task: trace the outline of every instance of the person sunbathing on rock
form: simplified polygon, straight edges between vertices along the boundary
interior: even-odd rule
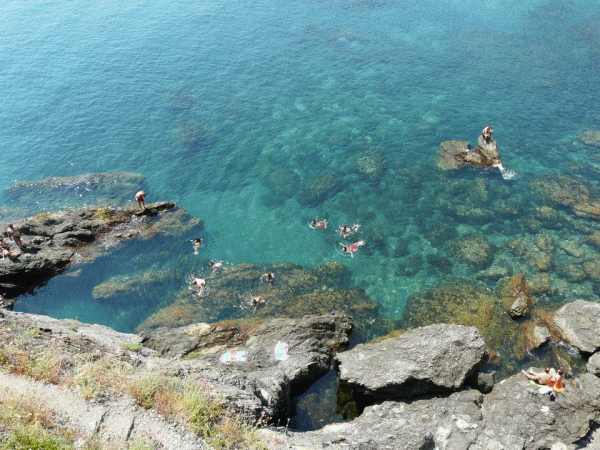
[[[21,252],[17,251],[11,251],[9,246],[4,240],[0,240],[0,247],[2,251],[2,257],[4,260],[7,256],[10,260],[12,260],[16,258],[21,255]]]
[[[558,373],[554,370],[556,369],[546,367],[543,372],[534,372],[532,368],[530,368],[526,371],[522,370],[522,373],[530,380],[536,381],[537,383],[547,385],[551,382],[552,378]]]

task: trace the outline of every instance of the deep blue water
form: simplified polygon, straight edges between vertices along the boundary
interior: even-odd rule
[[[309,267],[328,261],[342,261],[386,316],[400,319],[407,297],[449,276],[424,263],[414,272],[403,271],[405,260],[392,251],[399,239],[410,239],[409,253],[425,255],[444,251],[424,238],[418,224],[431,219],[440,227],[454,227],[459,235],[475,229],[484,231],[492,243],[501,244],[522,233],[518,218],[497,216],[480,225],[447,216],[433,201],[446,187],[434,168],[439,142],[451,139],[475,141],[484,125],[492,124],[504,164],[518,175],[509,185],[511,195],[531,196],[528,180],[550,173],[573,173],[577,164],[599,169],[594,147],[571,145],[582,130],[600,128],[600,2],[587,0],[518,1],[514,0],[310,0],[186,1],[70,2],[17,0],[0,2],[0,82],[2,97],[0,104],[0,192],[17,181],[100,172],[124,171],[145,174],[148,201],[172,200],[205,222],[208,245],[201,257],[226,260],[232,264],[294,262]],[[103,323],[128,332],[170,296],[200,264],[191,263],[188,244],[163,243],[164,250],[152,259],[135,256],[150,251],[141,244],[126,245],[117,264],[102,260],[88,267],[76,278],[55,280],[19,304],[24,310]],[[151,266],[181,271],[181,280],[136,292],[119,304],[98,302],[90,296],[94,286],[114,275],[144,270]],[[378,246],[366,246],[353,260],[337,254],[338,239],[311,231],[306,224],[314,217],[327,218],[333,225],[360,220],[364,230],[376,230],[382,237]],[[297,176],[301,186],[320,175],[336,174],[340,192],[316,206],[301,206],[294,189],[279,194],[264,176],[276,168]],[[386,163],[383,173],[372,179],[359,170],[357,161],[367,153]],[[490,187],[505,182],[495,175],[467,173],[464,177],[483,177]],[[592,185],[598,184],[594,171],[581,175]],[[457,266],[450,275],[474,276]],[[579,291],[592,292],[586,284]]]

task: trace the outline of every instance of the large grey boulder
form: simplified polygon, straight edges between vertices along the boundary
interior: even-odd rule
[[[289,413],[293,395],[322,377],[332,367],[334,351],[347,347],[353,327],[352,318],[339,314],[329,314],[320,316],[309,316],[299,319],[278,318],[267,320],[245,336],[241,336],[231,328],[221,324],[210,325],[198,324],[174,329],[162,328],[142,333],[142,344],[157,351],[163,355],[179,357],[185,355],[189,358],[195,356],[199,358],[186,362],[194,371],[210,369],[203,375],[222,391],[228,392],[228,403],[240,410],[245,410],[258,417],[263,411],[270,417]],[[228,351],[247,351],[247,361],[224,363],[219,358]],[[275,348],[280,343],[288,346],[287,358],[276,359]]]
[[[562,339],[584,353],[594,353],[600,349],[600,303],[595,303],[581,300],[577,300],[562,307],[555,313],[553,321],[559,330]]]
[[[590,357],[586,365],[586,369],[591,373],[595,375],[600,376],[600,352],[596,353]]]
[[[340,353],[335,357],[339,364],[340,379],[347,383],[359,392],[375,398],[391,399],[398,398],[409,398],[420,395],[452,391],[461,388],[485,359],[486,349],[482,336],[476,328],[458,325],[436,324],[411,330],[396,338],[385,340],[375,344],[362,344],[347,352]]]
[[[495,445],[491,448],[506,449],[549,449],[561,444],[570,445],[581,440],[600,424],[600,379],[586,372],[575,383],[566,385],[565,391],[557,395],[556,401],[550,401],[548,396],[539,392],[540,388],[529,381],[521,374],[515,375],[496,385],[491,393],[485,396],[482,406],[484,417],[481,426],[484,432],[478,441]]]
[[[600,379],[590,374],[585,374],[567,386],[555,401],[550,401],[549,396],[539,392],[540,388],[529,381],[521,374],[517,374],[496,385],[490,394],[484,395],[477,391],[468,389],[443,397],[404,402],[387,401],[367,408],[361,416],[350,422],[329,425],[318,431],[293,434],[289,437],[265,433],[273,442],[278,438],[291,447],[270,447],[275,448],[326,448],[332,450],[413,450],[422,449],[457,450],[548,450],[584,448],[584,441],[600,423]]]

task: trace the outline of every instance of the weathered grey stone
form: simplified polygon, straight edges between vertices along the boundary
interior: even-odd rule
[[[600,376],[600,353],[596,353],[590,357],[587,364],[586,363],[586,368],[589,372],[594,374],[595,375]]]
[[[577,300],[562,307],[555,313],[553,321],[559,330],[562,338],[568,343],[585,353],[593,353],[600,349],[600,304],[581,300]]]
[[[535,326],[532,332],[531,340],[531,344],[536,348],[540,347],[546,343],[551,340],[551,335],[549,331],[546,327]]]
[[[0,259],[0,289],[8,294],[7,298],[12,299],[45,283],[52,277],[62,272],[70,265],[75,254],[74,249],[91,243],[102,234],[110,231],[115,225],[131,221],[132,217],[139,215],[156,215],[162,211],[176,209],[176,204],[168,202],[161,202],[147,205],[144,211],[137,209],[123,209],[86,208],[46,213],[23,220],[13,222],[22,234],[23,247],[20,249],[21,255],[14,259]],[[126,237],[138,236],[148,226],[147,222],[136,220],[132,227],[135,232]],[[0,237],[4,237],[8,223],[0,223]],[[16,244],[5,240],[12,247],[16,251]],[[12,300],[4,306],[12,307]]]
[[[212,372],[206,376],[221,387],[227,386],[231,405],[240,410],[245,409],[253,412],[259,417],[262,410],[270,416],[288,414],[295,387],[310,385],[332,368],[334,350],[347,347],[353,327],[352,318],[338,314],[307,316],[301,319],[268,319],[245,337],[235,332],[233,326],[198,324],[172,329],[165,328],[144,332],[142,343],[164,355],[178,357],[184,355],[192,356],[194,351],[201,357],[189,362],[195,366],[211,367]],[[248,353],[247,361],[228,364],[221,363],[218,358],[227,350],[244,350]],[[274,350],[278,341],[288,345],[290,358],[282,361],[274,358]]]
[[[443,397],[414,401],[407,403],[389,401],[367,408],[361,416],[350,422],[329,425],[316,432],[292,434],[289,438],[279,435],[280,440],[293,448],[327,448],[333,450],[352,450],[371,449],[384,450],[401,449],[478,450],[541,450],[565,448],[581,448],[582,439],[590,434],[600,423],[600,379],[590,374],[585,374],[573,383],[569,383],[564,392],[559,394],[554,402],[521,374],[517,374],[497,384],[490,394],[484,395],[474,390],[465,390]]]
[[[513,318],[519,318],[527,316],[529,313],[529,305],[526,296],[518,296],[512,304],[509,310],[509,315]]]
[[[340,353],[335,357],[339,363],[340,378],[359,392],[377,398],[409,398],[420,395],[441,392],[448,392],[461,388],[469,376],[474,373],[485,357],[486,349],[482,336],[476,328],[457,325],[437,324],[408,331],[399,337],[387,339],[377,343],[360,345],[347,352]]]

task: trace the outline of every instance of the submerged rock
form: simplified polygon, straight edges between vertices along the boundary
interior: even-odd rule
[[[419,293],[408,298],[403,317],[403,326],[407,328],[414,328],[433,324],[441,322],[476,327],[482,334],[489,348],[506,356],[513,354],[516,346],[520,350],[522,335],[519,325],[505,312],[501,299],[482,283],[459,279],[445,281],[432,288]]]
[[[494,250],[484,235],[477,232],[469,232],[462,236],[449,242],[448,246],[451,254],[461,262],[465,262],[479,269],[483,269],[491,264],[494,254]]]
[[[528,285],[524,274],[519,274],[507,279],[501,283],[500,294],[503,300],[504,305],[509,315],[513,318],[520,318],[528,316],[533,302],[531,295],[531,290]]]
[[[297,201],[302,205],[314,207],[318,205],[328,198],[339,192],[342,188],[342,180],[337,176],[333,174],[325,174],[312,179],[299,190],[296,196]]]
[[[298,318],[308,314],[324,314],[338,309],[350,315],[364,331],[363,325],[369,324],[369,329],[381,333],[394,325],[378,316],[378,306],[365,294],[364,290],[351,287],[350,273],[346,267],[337,263],[328,263],[311,269],[305,269],[295,264],[280,264],[271,266],[244,264],[233,266],[206,278],[208,289],[207,296],[198,297],[193,289],[181,291],[171,304],[156,312],[142,323],[137,330],[144,330],[163,326],[176,327],[202,322],[212,323],[227,319],[281,317]],[[271,283],[261,281],[261,275],[266,272],[275,273],[275,280]],[[261,297],[260,304],[255,308],[252,304],[252,297]]]
[[[30,209],[29,214],[45,210],[51,207],[55,209],[67,207],[80,207],[84,205],[98,204],[118,206],[123,206],[133,201],[133,194],[144,187],[145,176],[135,173],[113,172],[111,173],[97,173],[68,177],[57,177],[31,181],[20,181],[10,186],[5,189],[5,197],[8,202],[25,205]]]
[[[459,389],[483,362],[486,354],[485,344],[481,335],[474,327],[466,327],[458,325],[437,324],[408,331],[396,338],[385,339],[374,344],[361,344],[349,351],[337,354],[336,359],[339,364],[340,379],[364,395],[378,399],[407,398],[442,392],[448,392]]]

